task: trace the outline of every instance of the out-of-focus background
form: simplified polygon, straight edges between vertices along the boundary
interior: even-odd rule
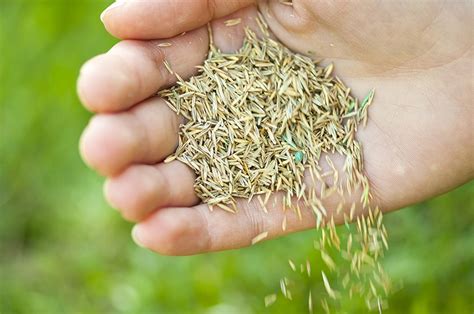
[[[40,1],[0,0],[0,102],[1,106],[0,153],[0,313],[103,313],[107,312],[146,313],[305,313],[307,309],[306,298],[299,298],[296,290],[293,302],[279,298],[273,306],[264,309],[263,296],[279,290],[279,279],[289,273],[288,257],[299,264],[317,255],[312,246],[314,231],[305,232],[245,249],[190,257],[162,257],[135,246],[129,236],[131,226],[104,203],[101,192],[102,179],[84,166],[78,154],[77,144],[81,131],[91,116],[80,105],[75,93],[75,81],[81,64],[89,58],[108,49],[116,41],[104,31],[98,15],[109,3],[95,0],[48,0]],[[390,247],[384,263],[397,288],[389,300],[389,307],[384,313],[472,313],[474,309],[474,182],[445,195],[386,216],[386,223],[390,236]],[[367,312],[361,300],[346,301],[342,312],[351,313]],[[317,276],[310,279],[298,279],[301,287],[321,285]]]

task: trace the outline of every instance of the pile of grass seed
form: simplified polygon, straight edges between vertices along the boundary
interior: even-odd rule
[[[370,208],[370,193],[368,181],[364,174],[361,145],[357,142],[355,134],[359,125],[367,121],[367,110],[374,96],[373,90],[361,101],[353,97],[342,81],[332,75],[333,65],[322,67],[306,56],[296,54],[269,37],[267,27],[260,17],[257,21],[266,37],[259,38],[248,28],[243,46],[237,53],[221,53],[211,42],[209,54],[203,65],[199,67],[199,74],[184,82],[177,74],[178,82],[176,86],[160,92],[172,110],[186,118],[186,122],[180,126],[178,149],[166,161],[177,159],[192,168],[196,174],[195,191],[204,203],[217,206],[229,212],[236,212],[235,199],[258,197],[264,208],[272,192],[279,191],[285,192],[283,210],[293,209],[300,214],[300,207],[293,205],[297,199],[314,212],[317,227],[322,233],[316,245],[329,272],[333,272],[350,297],[355,294],[364,295],[370,308],[381,306],[380,290],[387,291],[387,279],[377,260],[386,245],[386,232],[381,222],[381,211]],[[357,220],[356,232],[341,240],[330,214],[324,207],[322,200],[332,193],[344,194],[355,190],[362,191],[359,205],[354,203],[345,221]],[[345,157],[343,181],[330,159],[326,158],[331,170],[323,172],[319,162],[323,153],[337,153]],[[321,274],[328,297],[335,300],[343,296],[329,281],[323,269]],[[338,267],[328,251],[337,247],[348,267]],[[321,186],[318,191],[304,182],[305,170]],[[281,283],[282,295],[291,299],[287,277]],[[355,207],[364,209],[368,216],[354,217]],[[321,307],[329,309],[326,298],[321,298]],[[308,303],[311,311],[314,303],[310,292]],[[266,299],[268,304],[274,302],[276,294]],[[333,177],[331,186],[323,178],[328,176]],[[264,238],[264,234],[256,237],[254,243]],[[309,264],[305,268],[310,276]],[[173,73],[166,61],[165,66]]]

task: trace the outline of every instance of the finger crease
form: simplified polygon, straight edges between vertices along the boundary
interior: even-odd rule
[[[214,242],[215,242],[212,236],[210,231],[211,227],[209,222],[209,218],[210,212],[207,206],[206,205],[203,209],[199,207],[198,206],[197,211],[202,220],[205,225],[205,235],[207,238],[205,246],[202,251],[212,251],[214,247]]]
[[[209,15],[209,21],[212,21],[214,18],[216,10],[216,4],[215,0],[207,0],[206,3],[207,7],[207,11]]]
[[[165,67],[163,63],[166,59],[165,52],[164,54],[163,49],[157,46],[156,42],[147,42],[148,47],[147,51],[148,57],[154,64],[156,68],[160,74],[160,78],[164,81],[157,83],[157,90],[163,85],[167,85],[165,86],[171,85],[174,81],[174,76],[171,75]]]
[[[257,235],[268,230],[265,230],[265,220],[262,214],[262,210],[254,203],[256,202],[250,202],[245,205],[242,210],[244,211],[245,216],[249,223],[248,224],[250,227],[250,237],[252,238]]]
[[[134,124],[137,126],[133,129],[137,130],[140,134],[139,138],[143,140],[139,142],[139,146],[141,154],[140,159],[134,161],[141,161],[148,160],[148,159],[151,155],[151,151],[152,143],[149,129],[147,128],[147,124],[144,120],[143,122],[139,114],[135,111],[133,109],[130,113],[134,122]]]
[[[156,171],[158,179],[158,185],[162,190],[163,191],[158,191],[156,192],[161,194],[163,200],[162,201],[161,207],[164,207],[169,206],[170,202],[173,198],[172,191],[176,190],[170,185],[171,183],[168,177],[159,166],[159,165],[154,167]]]

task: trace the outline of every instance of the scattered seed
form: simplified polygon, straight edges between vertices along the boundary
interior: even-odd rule
[[[164,60],[163,63],[165,66],[165,67],[169,73],[173,75],[174,73],[172,70],[170,65],[167,60]]]
[[[177,156],[173,154],[173,155],[168,156],[163,162],[166,163],[168,163],[176,159],[177,157]]]
[[[328,253],[323,250],[321,252],[321,256],[323,260],[323,261],[329,269],[333,271],[336,270],[336,265],[333,260]]]
[[[268,232],[266,231],[264,232],[263,232],[256,236],[252,239],[251,244],[253,245],[261,241],[267,237],[268,236]]]
[[[331,287],[327,278],[324,272],[325,271],[321,271],[321,273],[323,280],[324,285],[326,290],[328,294],[331,298],[336,299],[336,295],[334,291]]]
[[[163,42],[163,43],[158,44],[158,47],[167,47],[172,46],[172,43],[167,42]]]
[[[277,299],[277,295],[275,294],[272,294],[265,296],[264,300],[265,306],[266,307],[268,307],[272,305]]]
[[[286,283],[284,279],[281,279],[280,282],[280,288],[283,295],[283,296],[288,297]]]
[[[282,221],[282,230],[285,231],[286,231],[287,225],[287,219],[286,215],[285,215]]]
[[[227,26],[228,27],[237,25],[241,23],[241,18],[234,18],[236,19],[231,19],[227,20],[224,22],[225,26]]]
[[[321,251],[321,257],[328,268],[336,276],[350,273],[358,278],[344,276],[342,280],[350,295],[357,293],[373,303],[379,298],[379,288],[388,291],[390,282],[377,260],[388,247],[386,230],[382,223],[382,213],[377,207],[372,212],[370,186],[364,171],[362,148],[355,135],[359,126],[367,123],[368,109],[374,98],[374,89],[361,102],[352,96],[349,88],[338,78],[334,76],[334,64],[324,67],[307,57],[294,53],[269,37],[268,26],[259,12],[257,23],[264,37],[260,38],[246,27],[243,47],[235,53],[224,53],[215,47],[209,25],[210,43],[209,54],[203,65],[198,67],[198,74],[185,81],[173,71],[167,60],[163,61],[168,72],[176,76],[177,84],[173,87],[158,93],[173,111],[185,118],[185,122],[179,126],[179,142],[176,152],[164,161],[180,160],[196,173],[195,192],[212,211],[214,205],[227,212],[237,213],[235,198],[247,198],[249,203],[256,195],[262,211],[268,212],[266,206],[273,192],[280,191],[284,195],[282,201],[283,211],[290,210],[295,212],[301,221],[303,205],[314,213],[317,228],[322,232],[314,247]],[[324,200],[337,192],[342,197],[354,191],[362,191],[359,204],[354,203],[347,214],[342,204],[338,205],[335,213],[343,215],[349,234],[346,238],[340,236],[335,227],[333,213],[324,207]],[[346,158],[340,174],[330,158],[325,158],[330,169],[322,169],[319,159],[329,153],[337,153]],[[347,271],[341,271],[327,248],[339,250],[348,267]],[[320,184],[320,188],[307,187],[303,179],[307,169],[312,179]],[[337,294],[330,286],[326,275],[322,272],[323,283],[330,297],[335,299]],[[300,272],[311,276],[310,262],[306,260],[306,265],[300,264]],[[280,282],[283,295],[291,299],[286,279]],[[252,245],[266,238],[269,232],[263,232],[252,239]],[[233,26],[242,22],[240,18],[224,21],[225,26]],[[281,224],[283,232],[287,229],[286,212]],[[320,302],[325,310],[329,308],[325,299]],[[354,228],[348,224],[355,218],[357,223]],[[368,212],[368,217],[359,216],[359,212]],[[160,43],[159,47],[168,47],[171,43]],[[295,271],[295,264],[290,260],[290,268]],[[287,5],[292,5],[292,1],[281,1]],[[308,306],[313,304],[309,295]],[[272,209],[277,207],[274,198]]]
[[[217,203],[216,205],[226,211],[234,214],[236,213],[236,211],[225,205],[221,203]]]
[[[295,265],[291,259],[289,260],[288,261],[288,262],[290,266],[290,268],[294,271],[296,271],[296,269]]]
[[[293,6],[293,4],[291,0],[290,1],[288,0],[280,0],[280,3],[284,5],[291,6]]]

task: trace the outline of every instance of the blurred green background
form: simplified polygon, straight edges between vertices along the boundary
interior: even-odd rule
[[[107,5],[105,1],[67,0],[31,1],[0,0],[0,84],[1,123],[0,240],[0,313],[210,313],[306,313],[306,300],[296,294],[292,303],[279,297],[272,307],[264,309],[263,297],[279,289],[279,279],[289,273],[288,257],[299,263],[316,254],[312,248],[314,232],[309,231],[246,249],[189,257],[165,257],[156,255],[133,245],[129,235],[131,226],[105,204],[101,194],[102,179],[86,168],[79,158],[77,144],[81,131],[90,116],[79,104],[75,90],[75,81],[81,64],[89,58],[108,49],[116,41],[104,31],[98,15]],[[386,216],[386,223],[390,236],[390,248],[384,262],[398,289],[390,298],[388,313],[474,313],[474,182],[445,195]],[[361,300],[351,300],[340,312],[363,313],[367,311]],[[302,286],[319,285],[318,278],[308,280],[299,279]]]

